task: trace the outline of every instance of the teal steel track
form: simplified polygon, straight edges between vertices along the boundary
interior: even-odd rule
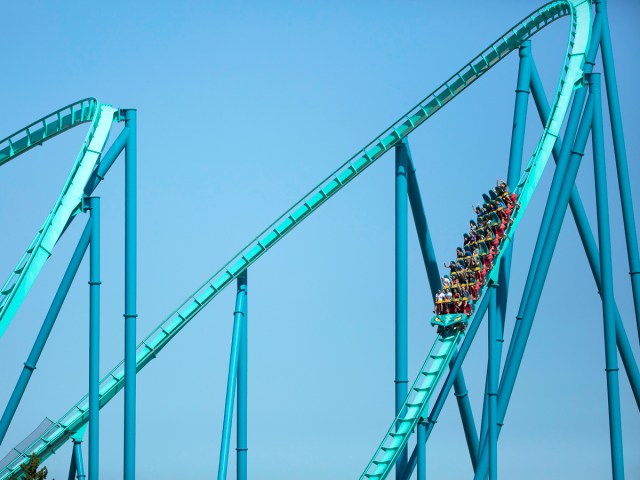
[[[509,242],[536,188],[564,120],[574,89],[582,87],[583,65],[591,34],[591,3],[587,0],[563,0],[549,3],[534,12],[505,33],[409,111],[324,179],[250,242],[193,293],[137,346],[136,371],[141,370],[211,301],[280,240],[339,191],[436,113],[526,40],[559,18],[570,15],[571,23],[564,66],[544,132],[518,183],[517,191],[521,206],[504,241]],[[0,335],[5,329],[65,227],[77,210],[85,184],[98,161],[112,122],[119,119],[117,110],[90,99],[73,104],[35,123],[0,142],[0,165],[38,144],[81,123],[92,121],[92,126],[68,182],[50,216],[3,289],[0,299]],[[405,421],[426,404],[444,370],[455,353],[460,334],[445,338],[438,337],[435,344],[442,343],[437,354],[432,350],[400,413],[367,468],[374,466],[372,471],[365,471],[362,478],[386,478],[400,448],[388,449],[393,427],[398,422],[410,425],[413,420]],[[86,424],[89,417],[89,396],[85,396],[27,449],[46,459]],[[109,402],[124,386],[124,362],[120,362],[100,381],[100,407]],[[0,473],[0,479],[17,478],[24,457],[18,457]],[[498,274],[499,268],[494,268],[491,273],[492,279]],[[384,462],[375,463],[382,451]],[[38,258],[33,252],[44,251]],[[406,438],[395,437],[405,444]]]
[[[60,195],[42,226],[0,291],[0,338],[6,329],[53,250],[69,221],[79,211],[85,187],[95,166],[98,162],[114,120],[117,110],[109,105],[102,105],[92,98],[88,98],[67,106],[41,119],[0,141],[0,167],[28,150],[82,123],[91,122],[91,127]]]

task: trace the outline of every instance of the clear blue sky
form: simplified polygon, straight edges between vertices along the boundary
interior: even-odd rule
[[[310,188],[506,30],[538,6],[538,2],[426,2],[112,2],[105,4],[32,2],[4,6],[1,137],[74,100],[90,95],[119,107],[139,109],[139,336],[145,335],[245,243]],[[249,467],[253,479],[349,479],[359,476],[393,418],[393,158],[387,155],[270,252],[249,273],[250,344]],[[573,221],[567,216],[500,440],[500,473],[503,478],[607,478],[610,470],[601,306]],[[138,475],[139,479],[212,478],[217,469],[233,308],[233,292],[230,288],[189,325],[138,377]],[[437,253],[442,262],[453,255],[471,216],[470,204],[506,173],[518,56],[512,55],[414,134],[410,140]],[[55,420],[87,391],[88,266],[85,261],[1,450],[0,457],[47,416]],[[0,214],[3,226],[0,273],[8,276],[55,201],[86,132],[84,127],[48,143],[2,168]],[[108,371],[123,356],[123,197],[122,161],[118,163],[98,191],[103,199],[102,373]],[[81,219],[67,232],[0,344],[0,409],[6,403],[82,227]],[[610,18],[636,211],[640,209],[638,61],[640,5],[629,0],[610,0]],[[469,478],[472,471],[455,402],[449,399],[427,449],[432,478]],[[412,226],[410,248],[410,378],[415,374],[436,335],[428,323],[433,304]],[[506,332],[508,341],[551,176],[548,170],[518,232]],[[640,358],[634,322],[614,170],[610,170],[616,296],[636,357]],[[564,18],[533,38],[533,52],[548,93],[554,92],[565,50],[570,20]],[[122,476],[122,398],[120,394],[101,413],[101,468],[103,479]],[[640,419],[624,374],[620,374],[627,478],[640,478]],[[477,419],[480,415],[486,363],[486,332],[482,328],[463,367]],[[578,183],[595,226],[591,153],[585,155]],[[53,478],[66,478],[71,449],[68,444],[46,462]],[[541,132],[536,111],[530,108],[525,155],[531,154]],[[236,474],[233,455],[229,475]]]

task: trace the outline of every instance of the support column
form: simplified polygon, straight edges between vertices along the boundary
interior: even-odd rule
[[[100,347],[100,218],[100,197],[89,197],[88,202],[92,227],[91,231],[90,252],[90,276],[89,281],[90,291],[89,354],[89,475],[92,480],[98,480],[99,476],[99,388],[100,382],[99,369]]]
[[[242,274],[244,285],[245,298],[244,309],[244,315],[240,318],[241,324],[241,333],[238,363],[237,405],[237,480],[247,480],[247,458],[248,454],[247,433],[247,399],[248,369],[248,305],[247,278],[248,270]]]
[[[640,258],[638,250],[638,243],[629,175],[627,158],[621,113],[610,33],[606,4],[606,0],[600,0],[596,2],[596,10],[602,22],[602,34],[600,38],[600,42],[607,94],[617,173],[619,190],[622,209],[629,266],[638,334],[640,339]]]
[[[613,480],[624,479],[624,467],[618,372],[614,310],[613,281],[607,187],[601,100],[600,93],[600,74],[591,74],[591,93],[594,97],[594,107],[592,123],[592,144],[594,156],[594,173],[596,192],[596,199],[599,247],[604,328],[605,358],[609,413],[610,440]]]
[[[570,208],[597,287],[599,292],[602,292],[601,283],[599,252],[577,187],[574,185],[570,199]],[[637,404],[640,410],[640,374],[626,332],[616,305],[614,297],[614,307],[616,330],[616,340],[618,349]],[[533,95],[542,123],[546,123],[550,110],[543,87],[536,70],[533,59],[531,63],[532,70],[531,87]],[[558,139],[553,150],[554,159],[558,162],[561,141]],[[514,336],[518,333],[514,329]],[[596,21],[596,29],[599,22]]]
[[[497,480],[497,434],[498,430],[497,419],[497,402],[499,369],[500,365],[499,352],[500,345],[498,341],[498,334],[500,330],[499,322],[501,320],[498,313],[496,285],[490,282],[488,295],[490,295],[489,301],[488,340],[488,437],[489,445],[489,480]]]
[[[72,451],[70,464],[68,476],[68,480],[74,480],[76,475],[75,453],[75,450],[72,446]]]
[[[531,42],[527,40],[522,43],[519,49],[520,60],[518,74],[514,112],[507,180],[510,191],[514,191],[521,173],[529,95],[529,90],[531,74]],[[502,257],[500,264],[499,279],[499,287],[497,291],[497,303],[502,324],[504,324],[506,312],[509,280],[511,264],[513,241]]]
[[[73,441],[74,457],[74,461],[76,470],[77,478],[78,480],[82,480],[86,479],[86,477],[84,469],[84,465],[82,456],[81,441],[74,439]]]
[[[417,455],[417,475],[416,480],[426,480],[426,432],[427,424],[425,419],[421,419],[417,427],[417,441],[416,445]]]
[[[510,191],[515,191],[521,173],[528,106],[531,78],[531,41],[527,40],[522,43],[519,49],[519,64],[510,151],[507,177],[507,181]],[[498,279],[499,285],[496,292],[499,321],[498,339],[499,346],[496,352],[498,356],[498,365],[500,365],[502,352],[504,328],[505,324],[513,246],[513,240],[504,253],[500,262]],[[485,387],[485,403],[483,407],[480,442],[482,444],[487,433],[488,411],[488,404],[489,398],[488,393],[489,373],[488,371]]]
[[[225,480],[227,473],[229,451],[233,414],[234,401],[238,376],[238,369],[242,331],[242,318],[245,317],[247,278],[244,273],[238,277],[237,284],[237,293],[235,306],[233,330],[226,395],[225,402],[224,420],[221,443],[218,473],[218,480]]]
[[[512,350],[509,363],[505,365],[499,390],[497,415],[499,426],[502,426],[510,398],[524,353],[525,348],[542,292],[553,254],[569,201],[587,141],[591,125],[593,106],[593,99],[590,95],[587,103],[569,159],[569,163],[564,170],[565,174],[560,177],[562,156],[552,182],[552,190],[557,182],[561,183],[559,196],[555,206],[540,258],[527,300],[517,338],[512,341]],[[484,479],[488,473],[488,449],[486,443],[481,447],[478,465],[475,476],[476,480]],[[544,210],[549,207],[550,197]]]
[[[125,371],[124,400],[124,480],[135,480],[136,430],[136,325],[137,317],[136,301],[137,287],[137,127],[136,110],[125,110],[125,124],[129,131],[125,152],[125,311],[124,315],[125,323],[125,354],[124,367]]]
[[[407,159],[406,144],[404,141],[395,148],[395,416],[400,412],[407,394],[408,378],[408,242],[407,233],[408,217],[407,200],[408,196],[407,183],[407,176],[408,164]],[[396,478],[398,478],[407,461],[406,447],[399,456],[396,465]]]
[[[2,443],[31,377],[51,332],[83,258],[89,243],[91,235],[91,220],[89,219],[80,238],[49,309],[46,315],[40,330],[18,380],[0,420],[0,445]]]
[[[510,362],[515,343],[514,339],[518,338],[525,307],[527,305],[534,276],[539,264],[541,254],[554,210],[556,205],[560,187],[566,170],[573,143],[578,127],[587,93],[586,87],[576,89],[564,133],[564,141],[560,147],[557,141],[553,149],[553,154],[556,161],[556,171],[553,178],[558,177],[558,183],[551,186],[531,261],[519,309],[516,316],[516,321],[513,329],[512,338],[505,361],[505,369]],[[593,25],[591,43],[583,69],[585,77],[593,70],[595,58],[598,50],[598,44],[601,33],[601,24],[599,16],[596,16]],[[546,98],[539,79],[533,58],[530,58],[530,70],[531,88],[534,100],[539,111],[546,102]]]

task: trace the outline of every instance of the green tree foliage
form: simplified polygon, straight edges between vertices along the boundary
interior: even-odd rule
[[[34,453],[32,453],[28,461],[21,465],[21,468],[25,476],[25,480],[45,480],[48,474],[48,470],[45,466],[42,469],[38,470],[40,464],[40,460],[38,456]]]

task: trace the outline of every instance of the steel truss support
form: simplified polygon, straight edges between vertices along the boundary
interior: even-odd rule
[[[246,325],[245,321],[247,309],[247,272],[245,271],[238,277],[233,329],[225,405],[223,426],[217,480],[226,480],[233,415],[234,400],[236,393],[236,386],[238,386],[238,427],[246,428],[246,397],[241,402],[241,396],[246,396],[246,372],[239,376],[239,368],[242,350],[246,351],[246,345],[242,345],[245,338]],[[246,432],[244,438],[244,447],[240,442],[240,435],[238,439],[238,457],[240,460],[240,453],[244,452],[246,460]],[[241,392],[239,379],[241,375],[244,379],[245,383]],[[242,412],[240,408],[241,403],[245,404]],[[246,479],[246,463],[245,461],[244,472]],[[240,469],[238,469],[238,478],[240,478]],[[245,361],[242,367],[247,366]]]
[[[89,197],[87,201],[87,207],[90,213],[91,224],[90,257],[90,269],[89,284],[90,288],[89,337],[89,475],[92,480],[98,480],[99,476],[99,419],[100,399],[99,394],[100,374],[99,369],[100,347],[100,218],[100,197]]]
[[[28,357],[0,421],[0,445],[5,436],[32,375],[55,323],[89,244],[92,230],[92,221],[89,219],[80,238],[58,288]]]
[[[408,172],[407,183],[409,200],[418,238],[429,283],[431,294],[434,299],[437,290],[441,288],[441,281],[439,273],[438,264],[429,230],[425,212],[416,175],[416,171],[407,139],[404,139],[402,146],[408,162]],[[464,376],[461,369],[454,380],[454,394],[456,398],[461,418],[472,465],[475,469],[478,447],[478,436]]]
[[[129,130],[125,150],[125,280],[125,306],[124,310],[125,332],[124,347],[125,353],[124,368],[125,372],[124,399],[124,455],[123,476],[124,480],[135,480],[136,426],[136,329],[137,315],[136,311],[137,281],[137,123],[136,110],[129,109],[125,111],[125,125]]]

